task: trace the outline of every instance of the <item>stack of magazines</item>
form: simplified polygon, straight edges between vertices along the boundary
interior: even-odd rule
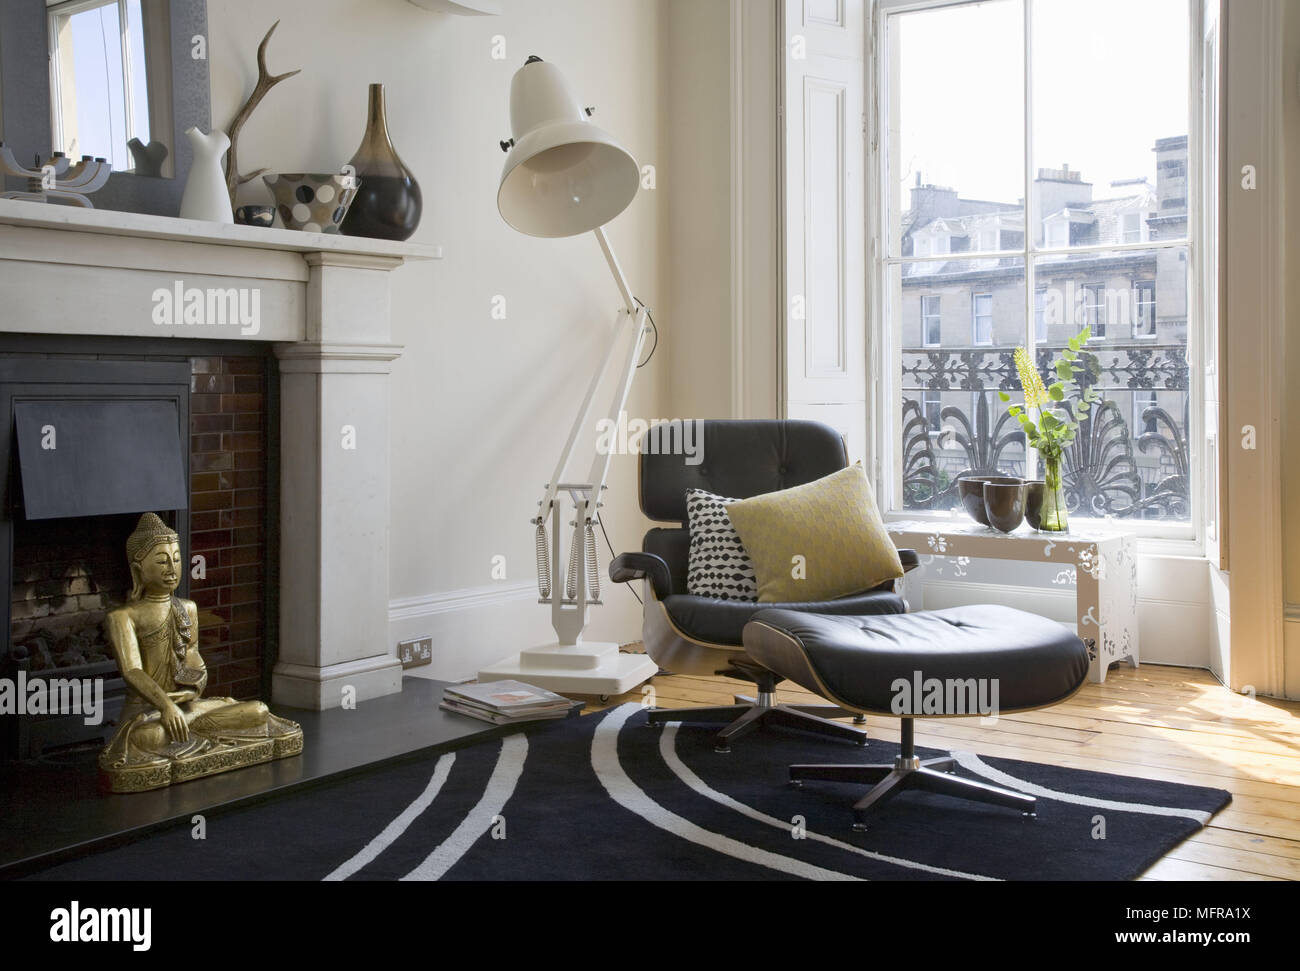
[[[511,680],[502,680],[497,682],[453,685],[446,686],[440,707],[498,725],[507,725],[535,720],[564,718],[575,708],[575,701],[544,689]]]

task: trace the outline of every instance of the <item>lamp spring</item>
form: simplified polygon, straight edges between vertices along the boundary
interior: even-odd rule
[[[537,522],[535,537],[539,592],[541,600],[548,600],[551,595],[551,576],[549,546],[544,522],[539,518]]]
[[[566,576],[566,599],[572,601],[577,599],[578,572],[580,555],[584,560],[587,577],[587,588],[588,600],[599,601],[600,593],[599,575],[594,535],[591,521],[587,520],[584,525],[583,540],[583,553],[580,552],[577,544],[571,545]]]

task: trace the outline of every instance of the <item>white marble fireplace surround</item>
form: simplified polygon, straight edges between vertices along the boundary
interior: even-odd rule
[[[0,199],[0,332],[78,336],[214,338],[274,343],[281,371],[281,540],[279,656],[272,673],[273,702],[316,710],[339,706],[346,685],[359,701],[401,690],[401,665],[388,643],[390,494],[388,375],[402,348],[391,342],[389,274],[406,262],[440,258],[440,249],[417,244],[239,226]],[[260,325],[256,333],[235,325],[155,324],[153,293],[177,284],[202,289],[250,288],[260,291]]]

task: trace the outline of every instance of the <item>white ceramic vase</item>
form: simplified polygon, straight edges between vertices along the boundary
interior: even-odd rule
[[[185,131],[193,150],[193,157],[182,199],[179,215],[183,218],[230,224],[234,223],[231,203],[221,163],[222,158],[230,146],[230,139],[222,130],[207,135],[195,126]]]

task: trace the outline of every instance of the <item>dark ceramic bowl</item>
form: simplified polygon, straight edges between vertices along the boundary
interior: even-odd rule
[[[268,228],[274,223],[275,207],[270,205],[247,205],[236,208],[234,215],[236,224]]]
[[[989,525],[984,508],[983,497],[983,483],[990,477],[984,476],[968,476],[959,478],[957,482],[958,493],[964,508],[970,517],[985,527]]]
[[[1019,479],[1008,481],[998,481],[986,480],[983,484],[983,495],[985,510],[989,525],[1003,532],[1011,532],[1020,526],[1024,519],[1026,490],[1024,481]]]
[[[1041,480],[1030,480],[1025,482],[1025,506],[1024,515],[1025,519],[1033,529],[1039,530],[1041,521],[1041,511],[1044,494],[1045,481]]]
[[[989,476],[973,475],[960,477],[957,481],[958,490],[963,506],[972,519],[984,526],[990,525],[985,508],[983,486],[985,482],[1008,484],[1021,482],[1019,478],[1004,476]]]

